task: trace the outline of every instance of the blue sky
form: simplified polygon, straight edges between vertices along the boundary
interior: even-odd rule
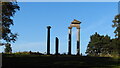
[[[86,49],[88,42],[89,44],[90,35],[92,35],[96,32],[97,32],[101,35],[105,35],[107,34],[113,38],[114,38],[114,32],[113,34],[114,28],[111,27],[112,23],[113,25],[112,21],[114,18],[114,17],[118,12],[118,6],[117,2],[18,2],[18,4],[20,7],[20,11],[18,11],[13,19],[14,19],[14,23],[15,25],[11,27],[11,28],[13,32],[17,32],[19,34],[18,41],[17,39],[16,43],[12,43],[13,52],[24,51],[38,51],[44,53],[46,52],[46,36],[47,30],[46,28],[49,24],[52,28],[51,29],[51,53],[55,53],[55,37],[57,37],[60,39],[59,52],[62,53],[67,53],[68,51],[68,27],[73,20],[76,19],[82,22],[80,26],[81,26],[80,38],[81,42],[81,51],[84,55],[86,50]],[[73,28],[72,35],[72,53],[75,54],[76,54],[76,28]],[[0,47],[1,51],[3,51],[4,47]]]
[[[120,0],[18,0],[16,1],[23,2],[118,2]]]

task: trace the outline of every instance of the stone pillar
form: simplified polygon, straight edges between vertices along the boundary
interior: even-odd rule
[[[51,54],[50,53],[50,30],[51,26],[47,26],[47,33],[48,31],[47,36],[47,55]]]
[[[56,37],[55,43],[56,47],[56,53],[54,54],[58,55],[59,43],[59,39]]]
[[[81,54],[80,53],[80,28],[77,28],[77,55]]]
[[[71,37],[72,29],[71,31],[72,27],[68,27],[69,31],[67,32],[69,33],[68,40],[68,55],[71,55]]]

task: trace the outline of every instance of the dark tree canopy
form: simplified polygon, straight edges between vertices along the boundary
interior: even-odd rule
[[[9,28],[13,25],[14,25],[12,17],[14,17],[15,14],[17,10],[21,10],[18,8],[20,8],[17,3],[18,2],[2,2],[2,25],[1,23],[2,27],[2,39],[6,41],[7,43],[10,42],[8,43],[13,42],[15,42],[18,35],[17,33],[12,33],[11,29]]]
[[[12,51],[11,44],[7,43],[5,46],[5,50],[4,48],[5,52],[6,53],[11,53]]]
[[[100,35],[96,32],[94,35],[90,36],[90,41],[87,48],[86,54],[89,55],[94,56],[98,56],[104,54],[109,54],[107,46],[108,48],[109,46],[110,41],[111,41],[109,36],[107,35],[105,36],[101,35],[103,36]]]
[[[116,40],[116,48],[120,56],[120,14],[119,14],[115,16],[113,22],[114,24],[111,26],[116,28],[114,32],[116,37],[117,37]],[[114,45],[115,45],[115,44],[114,43]]]

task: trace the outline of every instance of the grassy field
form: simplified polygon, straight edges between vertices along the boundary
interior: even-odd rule
[[[2,68],[32,68],[30,67],[37,68],[46,68],[44,67],[49,68],[67,68],[65,67],[74,68],[120,68],[120,59],[107,57],[93,57],[83,56],[79,56],[71,55],[73,56],[63,55],[57,55],[59,56],[53,55],[8,55],[10,56],[6,55],[3,55],[3,64]]]

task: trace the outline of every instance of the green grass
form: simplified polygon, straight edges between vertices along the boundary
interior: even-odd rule
[[[93,57],[83,56],[79,56],[71,55],[73,56],[63,55],[58,55],[60,56],[52,55],[3,55],[3,68],[16,68],[20,67],[22,68],[27,67],[27,68],[31,67],[36,68],[46,68],[44,67],[51,68],[67,68],[65,67],[74,68],[120,68],[120,59],[118,58],[102,57]]]

